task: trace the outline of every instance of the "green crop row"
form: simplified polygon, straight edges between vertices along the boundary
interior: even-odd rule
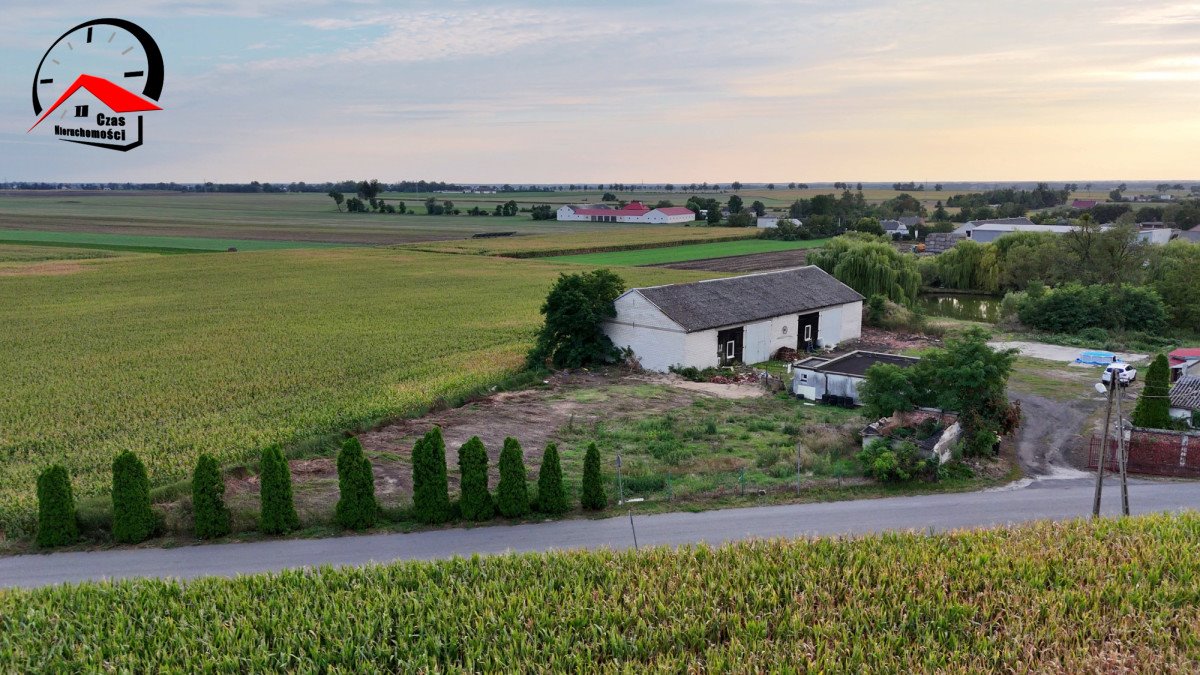
[[[568,552],[402,563],[362,568],[300,570],[230,579],[210,578],[189,582],[140,580],[0,592],[0,671],[427,672],[453,671],[576,672],[818,671],[823,672],[1195,672],[1200,666],[1200,514],[1040,524],[1016,528],[940,535],[890,534],[847,540],[777,541],[622,552]]]

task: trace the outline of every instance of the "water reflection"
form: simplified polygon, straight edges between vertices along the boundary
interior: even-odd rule
[[[919,303],[926,315],[944,317],[956,319],[992,323],[999,322],[1001,299],[990,296],[962,295],[937,295],[927,294],[919,297]]]

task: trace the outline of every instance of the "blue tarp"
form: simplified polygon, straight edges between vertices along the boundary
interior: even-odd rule
[[[1102,351],[1084,351],[1076,358],[1075,362],[1078,363],[1096,365],[1106,365],[1114,362],[1116,356],[1112,352]]]

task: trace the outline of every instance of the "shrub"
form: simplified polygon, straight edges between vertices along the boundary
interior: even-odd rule
[[[128,543],[138,543],[147,539],[154,534],[155,526],[155,518],[150,505],[149,482],[145,467],[141,460],[130,451],[124,451],[114,460],[112,496],[113,506],[113,537],[117,542]]]
[[[371,463],[365,456],[360,441],[354,436],[345,441],[337,459],[337,465],[339,484],[339,498],[335,511],[335,521],[345,529],[364,530],[376,525],[379,512],[379,506],[375,496],[374,479]]]
[[[602,482],[599,451],[595,443],[591,443],[588,447],[585,456],[584,468],[581,493],[581,506],[587,510],[603,510],[607,505],[607,499]]]
[[[539,471],[537,501],[537,507],[539,511],[549,514],[559,514],[564,513],[569,509],[566,497],[562,476],[561,466],[557,447],[553,442],[546,446]]]
[[[1131,418],[1133,425],[1138,427],[1164,429],[1170,428],[1171,423],[1169,395],[1169,366],[1166,356],[1160,353],[1155,357],[1147,371],[1144,388],[1139,397]]]
[[[1077,334],[1084,329],[1093,327],[1104,328],[1114,323],[1120,328],[1133,328],[1153,332],[1166,327],[1167,314],[1165,305],[1155,291],[1141,287],[1126,285],[1116,289],[1107,285],[1084,285],[1077,283],[1068,283],[1035,297],[1031,288],[1018,310],[1019,320],[1025,325],[1052,332]]]
[[[774,465],[780,460],[781,454],[778,448],[773,447],[760,450],[757,454],[755,462],[756,467],[762,469],[767,469]]]
[[[260,476],[260,499],[261,503],[260,530],[267,534],[285,534],[299,528],[299,518],[294,505],[292,483],[288,464],[280,447],[271,447],[264,450],[261,457]]]
[[[412,456],[412,464],[414,491],[414,516],[417,521],[428,524],[443,523],[450,519],[450,505],[445,455],[445,447],[440,428],[435,426],[420,440],[414,445]]]
[[[39,515],[36,542],[39,547],[51,547],[69,545],[78,540],[78,526],[76,509],[68,471],[58,464],[49,467],[38,476],[37,483],[37,491]]]
[[[192,495],[194,519],[194,530],[197,537],[203,539],[219,537],[229,534],[231,527],[230,513],[224,502],[225,485],[216,459],[209,454],[204,453],[199,456],[193,475],[192,484]]]
[[[475,435],[459,449],[460,484],[461,488],[460,507],[462,518],[473,521],[482,521],[490,519],[494,516],[495,508],[492,498],[488,490],[488,459],[486,450],[481,440]]]
[[[602,321],[616,316],[614,302],[624,290],[624,283],[620,277],[608,270],[602,269],[581,273],[560,275],[541,308],[545,322],[528,357],[530,365],[542,366],[548,358],[556,368],[576,368],[596,363],[613,362],[619,355],[617,348],[603,331],[601,325]]]
[[[1089,327],[1080,331],[1077,335],[1081,339],[1091,343],[1097,343],[1102,345],[1108,341],[1109,337],[1108,331],[1103,328],[1097,327]]]
[[[880,325],[884,317],[886,309],[886,298],[880,294],[873,294],[870,298],[867,305],[867,321],[869,325],[876,326]]]
[[[908,482],[928,469],[928,462],[918,459],[916,446],[909,442],[900,443],[895,449],[884,439],[875,439],[857,455],[865,475],[883,482]]]
[[[515,438],[506,438],[499,460],[499,481],[497,495],[497,507],[501,514],[508,518],[520,518],[530,513],[527,483],[527,472],[520,443]]]

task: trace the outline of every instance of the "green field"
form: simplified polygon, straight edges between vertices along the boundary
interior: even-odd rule
[[[227,251],[230,247],[241,251],[253,251],[298,248],[328,248],[346,245],[317,242],[222,239],[194,237],[108,234],[85,232],[70,232],[0,229],[0,241],[20,245],[45,246],[59,246],[75,248],[89,248],[105,250],[122,250],[156,252]]]
[[[384,418],[419,412],[440,398],[451,399],[480,389],[520,367],[539,320],[538,308],[556,275],[570,266],[483,257],[471,258],[397,250],[354,248],[252,252],[234,255],[139,256],[110,260],[73,275],[0,276],[0,372],[4,372],[4,394],[0,402],[0,529],[13,538],[28,532],[34,510],[35,475],[53,461],[69,467],[80,497],[107,494],[111,459],[121,450],[134,450],[144,459],[156,486],[187,477],[199,452],[212,452],[225,464],[254,458],[262,447],[369,424]],[[695,273],[650,269],[624,272],[630,286],[702,278]]]
[[[9,672],[58,671],[187,672],[786,672],[1196,672],[1200,667],[1200,588],[1200,515],[1192,514],[1039,524],[1007,529],[935,535],[887,534],[855,539],[779,541],[620,552],[565,552],[395,564],[362,568],[301,570],[231,579],[211,578],[185,583],[151,580],[80,584],[29,591],[0,591],[0,669]]]
[[[812,248],[821,246],[828,240],[786,241],[748,239],[739,241],[677,246],[673,247],[552,257],[547,260],[579,264],[606,266],[640,266],[760,253]]]

